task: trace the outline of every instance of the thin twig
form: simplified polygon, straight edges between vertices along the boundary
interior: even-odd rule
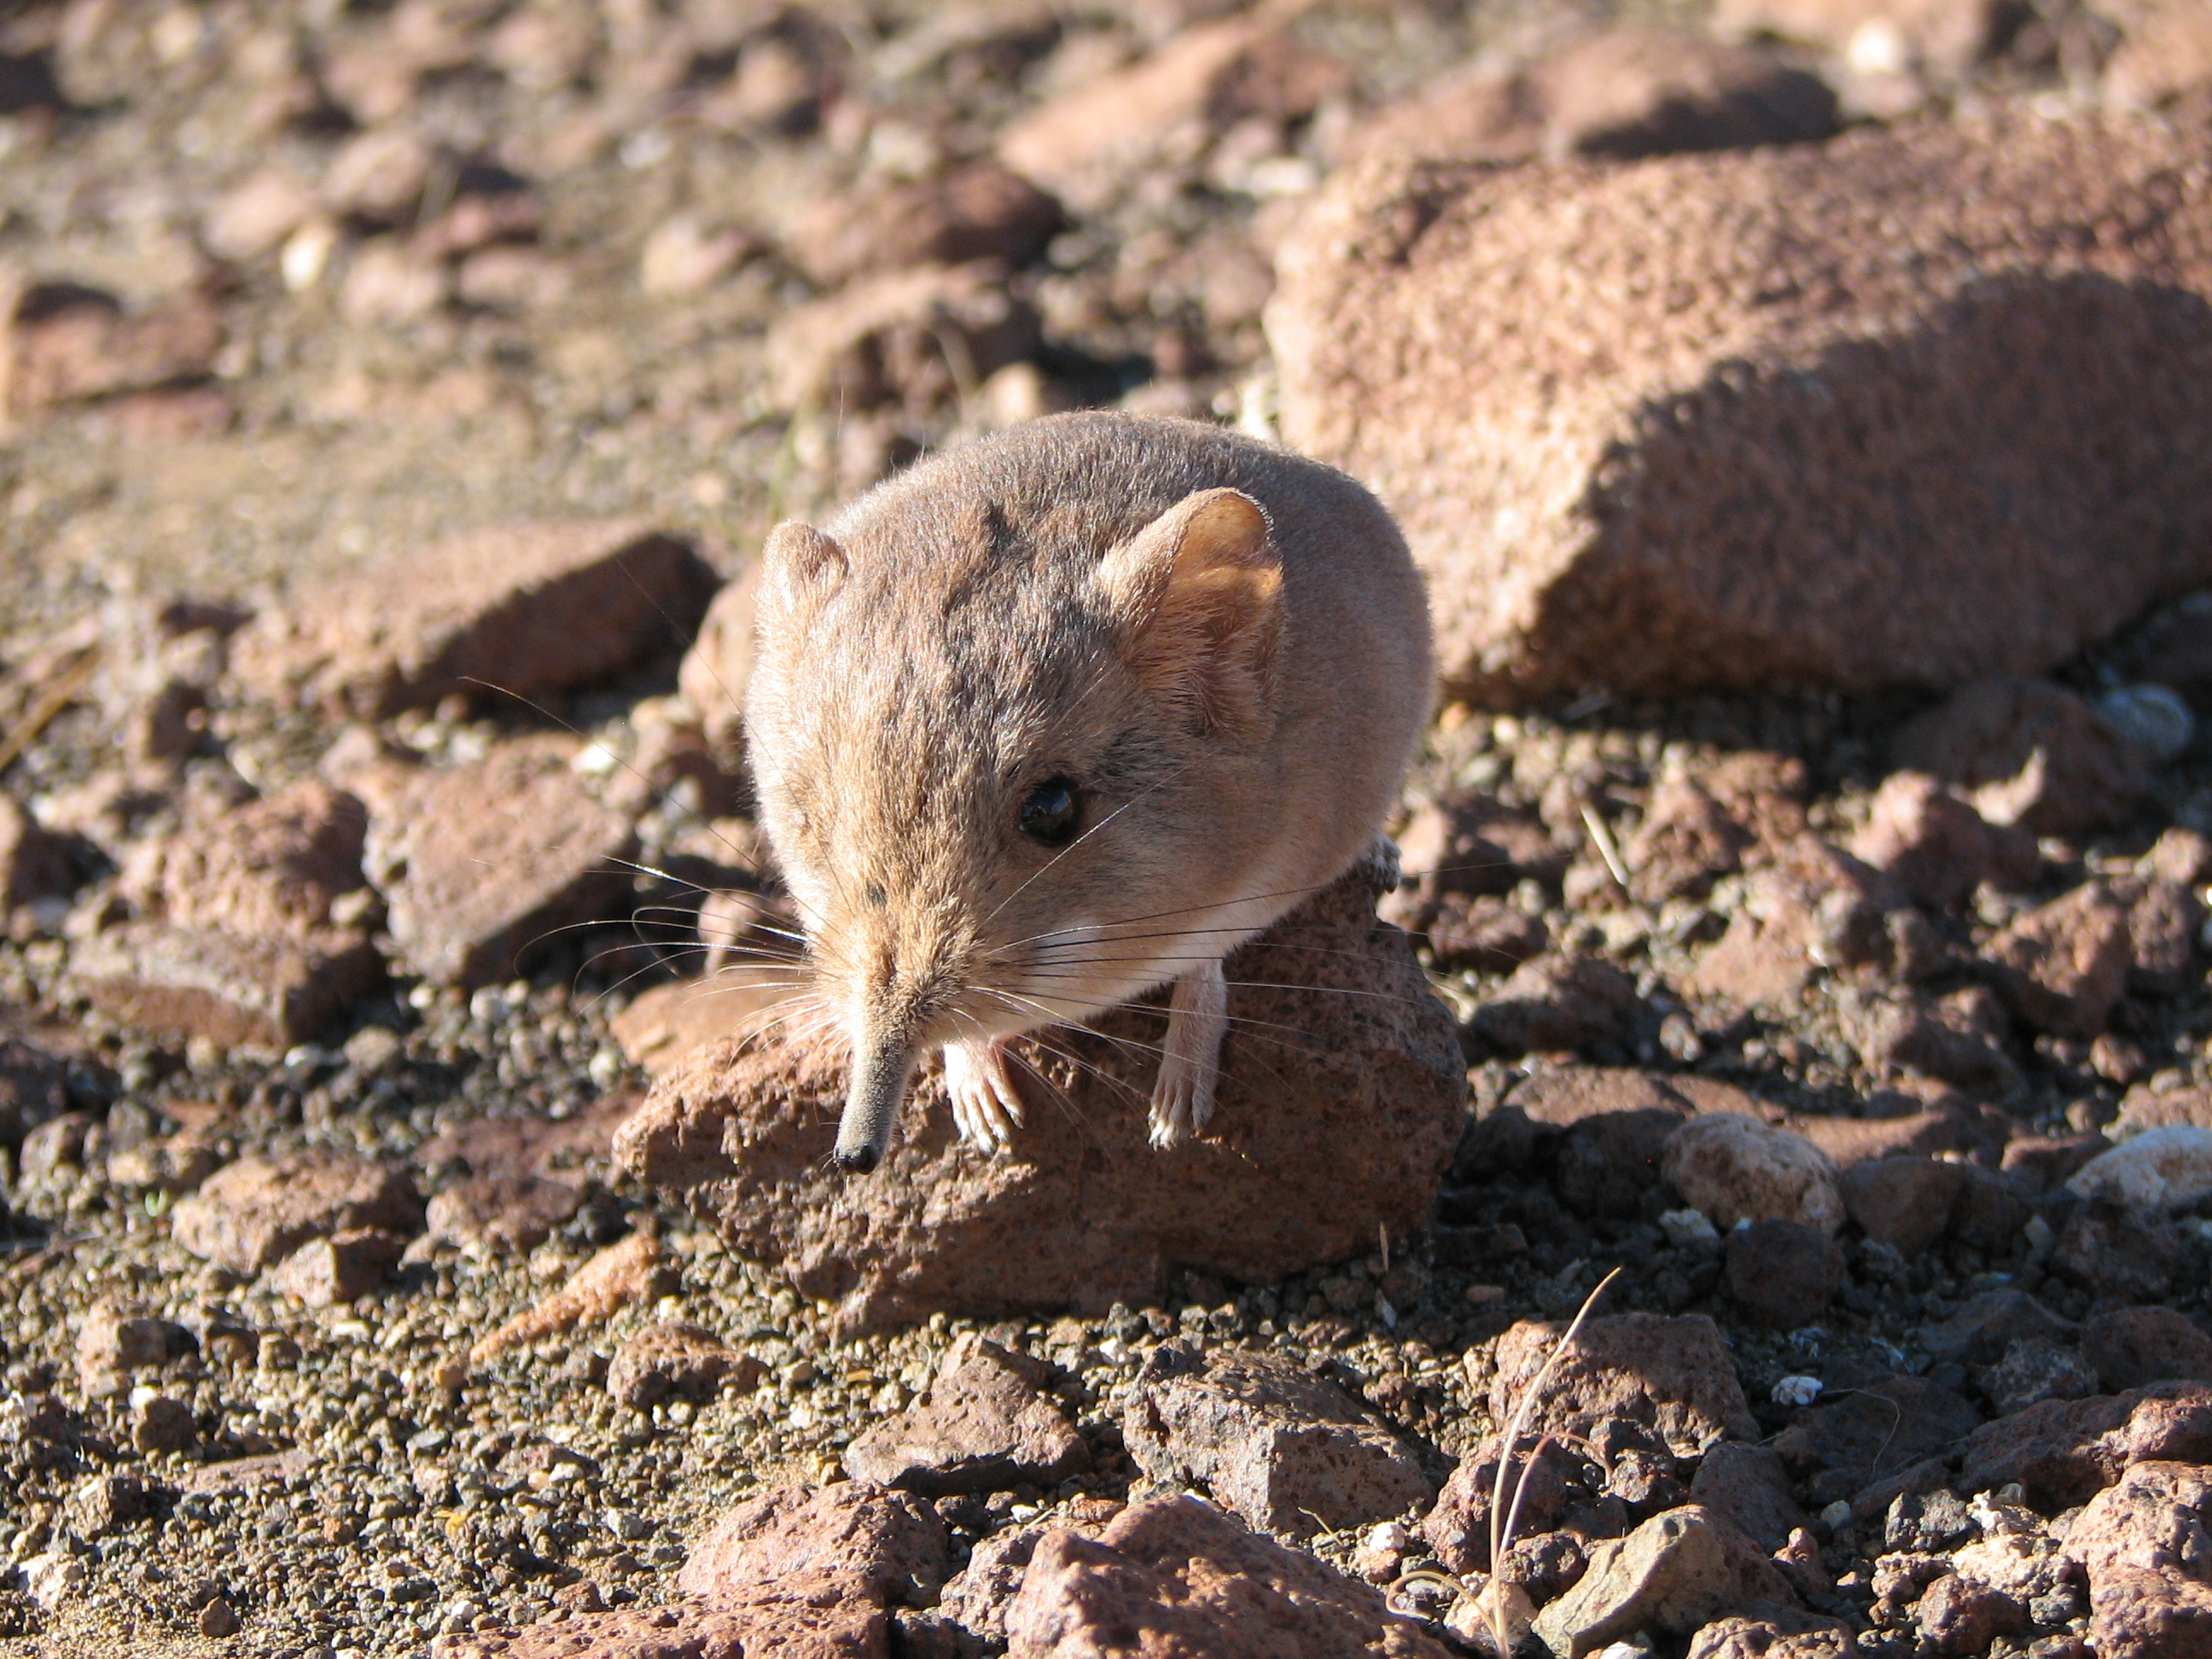
[[[1516,1474],[1509,1510],[1504,1488],[1512,1449],[1523,1434],[1529,1413],[1552,1373],[1572,1344],[1598,1300],[1624,1269],[1615,1267],[1586,1297],[1576,1316],[1532,1381],[1523,1389],[1500,1447],[1491,1495],[1491,1581],[1487,1591],[1497,1659],[1510,1659],[1511,1644],[1503,1593],[1504,1554],[1511,1544],[1526,1486],[1526,1474],[1543,1449],[1542,1443]]]
[[[1592,841],[1613,878],[1624,891],[1628,889],[1629,878],[1620,854],[1607,825],[1591,805],[1585,804],[1581,807],[1581,815]]]
[[[87,647],[0,744],[0,774],[3,774],[46,727],[76,696],[90,678],[100,659],[100,646],[96,643]]]

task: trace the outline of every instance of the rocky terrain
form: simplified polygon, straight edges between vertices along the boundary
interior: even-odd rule
[[[1522,1654],[1692,1659],[2187,1658],[2212,1650],[2212,22],[2193,0],[1720,0],[1702,3],[459,0],[25,3],[0,11],[0,1653],[612,1659],[1489,1654],[1496,1611]],[[753,549],[777,519],[824,511],[922,453],[1063,408],[1112,406],[1226,422],[1346,465],[1398,513],[1432,586],[1445,695],[1396,823],[1405,879],[1378,896],[1356,872],[1237,957],[1220,1115],[1195,1146],[1157,1154],[1140,1128],[1156,1006],[1035,1044],[1029,1130],[1005,1158],[964,1151],[926,1073],[882,1170],[848,1182],[826,1165],[842,1058],[790,1021],[789,909],[750,818],[741,725]],[[1513,1527],[1492,1540],[1499,1450],[1517,1413]]]

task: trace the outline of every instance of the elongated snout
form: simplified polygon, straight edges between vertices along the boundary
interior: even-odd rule
[[[840,1168],[854,1174],[866,1174],[876,1169],[884,1152],[914,1066],[915,1054],[910,1043],[866,1044],[855,1041],[848,1094],[841,1118],[833,1158]]]

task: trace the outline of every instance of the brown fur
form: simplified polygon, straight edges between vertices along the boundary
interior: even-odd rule
[[[1425,594],[1397,529],[1370,494],[1333,470],[1204,424],[1098,413],[1044,419],[927,461],[872,489],[819,531],[783,525],[765,548],[746,729],[764,823],[804,916],[823,1001],[854,1045],[855,1081],[838,1154],[855,1169],[872,1167],[916,1055],[945,1044],[963,1131],[990,1146],[1021,1111],[997,1043],[1053,1021],[1079,1022],[1171,979],[1179,980],[1154,1127],[1164,1144],[1203,1124],[1219,1036],[1219,957],[1358,858],[1389,809],[1430,709],[1432,664]],[[1062,776],[1085,791],[1081,839],[1055,853],[1022,833],[1021,806],[1041,783]]]

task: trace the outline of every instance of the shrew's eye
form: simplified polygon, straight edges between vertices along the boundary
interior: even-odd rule
[[[1079,793],[1072,780],[1055,776],[1040,784],[1023,803],[1018,821],[1023,832],[1039,844],[1054,849],[1071,844],[1079,833],[1080,813]]]

